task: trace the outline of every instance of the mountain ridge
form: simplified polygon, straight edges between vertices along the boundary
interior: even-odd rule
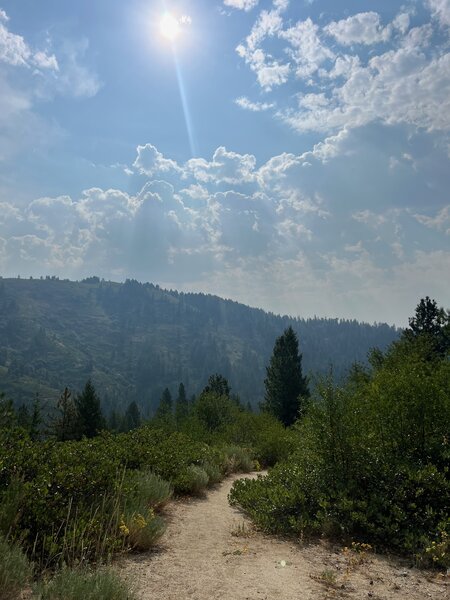
[[[17,402],[29,402],[37,391],[51,403],[55,401],[65,386],[78,391],[89,377],[93,380],[107,409],[122,408],[135,399],[145,415],[153,412],[165,386],[174,392],[182,380],[190,394],[199,392],[212,372],[220,372],[229,379],[234,392],[255,406],[262,399],[265,370],[275,339],[291,324],[299,336],[304,372],[316,374],[326,373],[332,364],[334,373],[339,377],[356,361],[364,361],[370,347],[384,348],[397,338],[399,330],[390,325],[361,323],[355,320],[282,316],[213,295],[164,289],[158,285],[131,280],[121,283],[106,281],[94,276],[78,281],[50,277],[38,279],[0,278],[0,389],[6,392]]]

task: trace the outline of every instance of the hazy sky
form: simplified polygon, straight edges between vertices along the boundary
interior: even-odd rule
[[[450,301],[450,0],[146,0],[76,0],[0,0],[0,273],[5,276],[56,275],[73,279],[93,274],[117,281],[133,278],[183,290],[210,292],[284,314],[334,316],[404,324],[421,297],[429,295],[448,308]]]

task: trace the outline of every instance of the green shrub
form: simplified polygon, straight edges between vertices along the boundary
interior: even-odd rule
[[[32,573],[31,567],[26,557],[18,546],[8,544],[4,538],[0,536],[0,600],[13,600],[19,597],[21,590],[29,583]]]
[[[219,465],[212,462],[205,461],[202,465],[202,467],[206,473],[208,477],[208,485],[213,485],[219,483],[223,478],[223,473]]]
[[[14,529],[19,519],[23,501],[25,497],[26,493],[25,485],[22,480],[13,477],[4,491],[0,493],[0,535],[8,536]]]
[[[156,515],[152,509],[139,512],[130,512],[122,515],[119,528],[125,539],[125,543],[128,548],[139,551],[148,551],[164,533],[166,526],[162,518]]]
[[[242,448],[238,446],[227,446],[223,448],[223,450],[227,459],[227,472],[230,473],[240,472],[245,473],[251,472],[253,469],[253,462],[251,454],[249,450]]]
[[[202,494],[208,485],[209,479],[205,470],[200,466],[191,464],[184,469],[179,475],[175,481],[175,488],[179,493],[197,495]]]
[[[379,549],[390,549],[439,566],[446,566],[449,560],[448,553],[450,482],[448,439],[448,424],[450,420],[450,361],[425,359],[413,346],[406,349],[398,343],[371,372],[355,367],[344,387],[336,387],[329,380],[318,387],[318,395],[311,404],[305,417],[296,426],[292,434],[298,438],[295,450],[288,459],[277,464],[266,478],[236,482],[230,494],[230,502],[241,505],[260,527],[268,531],[298,535],[324,533],[331,536],[368,542]]]
[[[104,569],[96,571],[80,570],[72,570],[64,569],[52,578],[49,582],[38,587],[36,594],[38,600],[129,600],[133,600],[135,596],[130,590],[125,582],[113,571]]]
[[[170,484],[158,475],[148,470],[141,470],[137,471],[129,471],[126,475],[126,479],[124,486],[125,501],[127,506],[141,510],[146,508],[161,509],[169,500],[172,494],[172,490]]]

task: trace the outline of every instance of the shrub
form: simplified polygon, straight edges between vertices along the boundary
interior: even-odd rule
[[[25,486],[22,480],[16,478],[12,478],[5,490],[0,495],[0,535],[8,536],[19,520],[21,508],[26,492]]]
[[[128,513],[122,516],[119,528],[125,539],[127,547],[134,550],[141,551],[148,551],[163,534],[165,530],[165,524],[162,518],[155,515],[154,511],[151,509],[145,511]]]
[[[227,458],[227,472],[230,473],[240,472],[247,473],[253,471],[253,461],[249,450],[242,448],[238,446],[227,446],[223,448],[225,454]]]
[[[200,466],[191,464],[184,469],[179,475],[175,481],[175,488],[178,492],[186,494],[200,495],[206,488],[208,486],[209,480],[208,476],[205,470]]]
[[[38,600],[98,600],[102,599],[115,600],[134,600],[134,595],[130,590],[125,582],[113,571],[104,569],[92,572],[87,570],[72,570],[64,569],[52,578],[49,582],[38,587],[36,594]]]
[[[442,566],[448,564],[448,507],[450,503],[450,470],[448,466],[448,424],[450,420],[450,361],[424,358],[416,348],[408,347],[406,352],[400,343],[389,351],[382,361],[370,372],[355,367],[344,387],[336,387],[328,380],[318,387],[318,395],[311,404],[305,417],[296,425],[293,434],[298,437],[297,448],[288,459],[277,464],[266,478],[236,482],[230,494],[230,502],[241,505],[262,528],[268,531],[298,534],[323,533],[332,536],[369,542],[379,549],[388,548]]]
[[[169,500],[172,494],[172,490],[170,484],[158,475],[148,470],[140,470],[138,471],[131,471],[126,474],[126,479],[124,483],[124,487],[125,501],[128,507],[141,510],[146,508],[161,509]]]
[[[18,598],[21,591],[28,583],[31,577],[32,571],[31,567],[26,557],[18,546],[9,545],[3,537],[0,537],[0,600],[12,600]]]
[[[202,465],[202,467],[206,473],[208,477],[208,485],[213,485],[219,483],[223,478],[223,473],[219,465],[215,464],[216,463],[206,461]]]

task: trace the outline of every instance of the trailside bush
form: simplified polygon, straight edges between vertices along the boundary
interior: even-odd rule
[[[441,566],[449,565],[448,537],[450,532],[448,509],[450,502],[450,487],[448,425],[450,421],[450,362],[422,356],[419,348],[396,344],[370,373],[356,367],[344,387],[335,387],[329,380],[321,386],[304,419],[296,425],[297,448],[288,459],[275,466],[266,478],[236,482],[230,494],[230,501],[243,507],[264,530],[298,535],[320,533],[368,542],[380,548],[389,548],[415,557],[424,564],[431,563]]]
[[[117,435],[103,434],[92,440],[31,442],[22,431],[0,431],[0,497],[9,498],[7,511],[0,512],[1,527],[10,528],[13,538],[20,538],[27,552],[33,552],[38,568],[52,568],[64,562],[68,564],[101,560],[122,549],[125,540],[119,531],[120,516],[125,513],[127,496],[128,515],[141,514],[147,519],[146,509],[161,507],[168,499],[171,487],[176,493],[198,493],[206,487],[209,479],[201,465],[210,464],[211,475],[223,470],[224,454],[181,433],[168,434],[164,430],[143,427],[130,433]]]
[[[37,600],[98,600],[102,599],[115,600],[134,600],[135,596],[124,581],[115,573],[111,570],[104,569],[96,571],[64,569],[58,573],[48,582],[39,586],[36,592],[36,596]]]
[[[14,545],[9,545],[3,537],[0,537],[0,600],[14,600],[19,598],[20,593],[30,581],[32,573],[32,569],[26,557],[20,548]]]
[[[208,485],[209,481],[208,475],[204,469],[200,466],[191,464],[185,468],[178,476],[174,482],[175,488],[179,493],[197,495],[202,494]]]

